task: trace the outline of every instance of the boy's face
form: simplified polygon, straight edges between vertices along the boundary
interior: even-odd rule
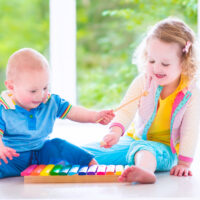
[[[151,76],[154,78],[158,85],[176,87],[179,82],[180,76],[182,71],[180,55],[181,55],[181,51],[179,46],[175,43],[167,43],[155,38],[151,38],[147,43],[147,69]]]
[[[13,100],[20,106],[28,110],[38,107],[41,103],[46,101],[48,93],[49,79],[49,74],[48,69],[41,69],[37,71],[35,70],[30,71],[22,72],[18,75],[18,79],[13,82],[12,85],[12,89],[11,89],[13,96]]]

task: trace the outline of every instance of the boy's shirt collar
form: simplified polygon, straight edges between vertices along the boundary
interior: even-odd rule
[[[11,99],[12,94],[7,90],[5,91],[3,91],[0,96],[0,104],[3,105],[4,108],[7,109],[11,109],[15,110],[17,108],[15,107],[19,107],[21,108],[20,106],[16,105],[16,104],[12,98]],[[48,93],[47,98],[45,102],[40,104],[39,106],[42,104],[46,104],[51,97],[51,94],[49,94]]]

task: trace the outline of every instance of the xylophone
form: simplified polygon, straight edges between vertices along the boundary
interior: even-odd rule
[[[22,172],[21,171],[21,176],[24,176],[24,182],[27,183],[75,183],[106,182],[118,182],[118,178],[122,173],[128,166],[118,165],[93,165],[89,167],[88,166],[72,165],[55,165],[51,164],[47,165],[40,164],[42,165],[32,165],[27,168]]]

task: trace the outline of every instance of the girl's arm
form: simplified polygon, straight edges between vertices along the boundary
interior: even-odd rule
[[[190,167],[191,163],[180,160],[179,160],[177,165],[173,167],[170,171],[170,175],[179,176],[192,176],[192,171],[191,173]]]
[[[192,175],[191,171],[189,169],[193,160],[198,141],[199,132],[200,116],[200,106],[199,102],[200,96],[200,90],[196,88],[194,90],[193,88],[191,99],[190,99],[185,112],[184,115],[181,126],[180,133],[179,157],[178,156],[179,159],[178,164],[171,170],[170,174],[178,176],[183,176]]]
[[[116,115],[110,128],[110,132],[104,137],[102,143],[101,141],[101,146],[105,148],[109,148],[118,143],[118,142],[120,138],[133,120],[138,108],[139,99],[138,99],[127,105],[122,108],[116,112]],[[144,91],[145,76],[143,75],[139,75],[141,76],[136,77],[130,86],[128,90],[119,107],[122,105],[123,105],[141,95]]]
[[[127,129],[133,120],[138,108],[139,99],[138,99],[134,101],[126,106],[125,106],[116,112],[116,115],[114,119],[112,124],[118,124],[122,125],[121,128],[123,127],[123,132]],[[135,78],[129,87],[124,97],[119,106],[119,107],[124,104],[125,104],[131,100],[138,97],[138,96],[142,95],[142,94],[144,91],[145,75],[143,74]],[[112,128],[111,131],[112,133]]]

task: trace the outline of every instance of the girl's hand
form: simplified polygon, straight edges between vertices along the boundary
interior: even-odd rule
[[[117,144],[121,136],[121,133],[111,132],[105,136],[102,143],[101,142],[101,147],[107,148],[111,148],[113,145]]]
[[[179,176],[192,176],[192,173],[188,166],[187,166],[183,164],[179,164],[175,166],[171,169],[170,174],[170,175]]]
[[[18,157],[19,155],[14,149],[7,147],[3,145],[4,146],[0,146],[0,159],[2,159],[7,165],[8,161],[7,159],[8,157],[11,161],[13,158],[14,157]],[[0,164],[1,166],[1,162],[0,160]]]
[[[97,123],[101,123],[99,124],[105,125],[109,124],[114,117],[115,115],[113,111],[114,110],[105,110],[103,111],[102,111],[96,113],[95,122]]]

